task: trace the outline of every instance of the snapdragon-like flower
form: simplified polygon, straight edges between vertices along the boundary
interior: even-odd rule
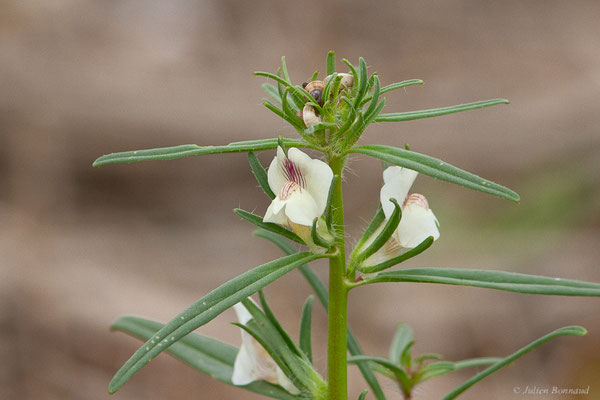
[[[409,191],[418,173],[407,168],[396,166],[390,166],[383,173],[384,184],[380,192],[381,205],[386,219],[390,218],[394,210],[394,205],[389,199],[395,199],[399,202],[402,212],[401,220],[397,228],[386,244],[377,252],[367,260],[367,264],[374,265],[399,255],[417,246],[430,235],[436,241],[440,235],[438,228],[439,223],[429,206],[427,200],[423,195],[414,193],[409,195]]]
[[[263,347],[246,331],[241,330],[242,344],[234,362],[233,374],[231,379],[233,384],[239,386],[247,385],[254,381],[260,380],[264,380],[282,387],[292,394],[298,394],[300,392],[283,372]],[[242,303],[238,303],[233,306],[240,324],[246,325],[253,317]]]
[[[314,219],[320,217],[325,211],[329,190],[333,176],[331,168],[323,161],[316,159],[311,159],[307,154],[296,148],[290,148],[286,154],[282,148],[278,147],[276,156],[271,163],[268,169],[268,182],[271,189],[276,195],[266,212],[263,221],[275,223],[289,227],[309,245],[311,245],[310,232]]]

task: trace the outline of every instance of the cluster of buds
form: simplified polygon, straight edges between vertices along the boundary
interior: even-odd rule
[[[323,81],[319,80],[315,80],[310,82],[305,82],[301,85],[319,105],[323,106],[323,92],[329,80],[333,78],[334,74],[330,74]],[[323,120],[312,105],[306,104],[299,115],[303,120],[307,128],[314,124],[321,122]],[[340,77],[340,87],[344,89],[348,89],[352,87],[354,83],[354,79],[353,75],[346,73],[340,73],[335,75]]]

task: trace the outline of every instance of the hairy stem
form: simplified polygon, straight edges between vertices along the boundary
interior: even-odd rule
[[[329,163],[335,175],[341,176],[336,180],[332,200],[332,219],[337,251],[337,256],[330,258],[329,279],[328,340],[328,366],[329,400],[347,400],[347,335],[347,303],[348,289],[345,279],[346,262],[345,257],[345,234],[342,187],[342,172],[346,158],[333,156],[329,158]]]

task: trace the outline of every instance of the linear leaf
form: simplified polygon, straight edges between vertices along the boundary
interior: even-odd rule
[[[312,307],[314,299],[313,295],[309,296],[304,304],[302,312],[300,328],[299,337],[299,344],[300,348],[308,358],[312,364],[312,342],[311,337],[312,315]]]
[[[193,144],[181,145],[177,146],[151,149],[130,151],[115,153],[104,155],[95,160],[93,164],[94,167],[110,164],[157,160],[168,160],[191,156],[211,154],[233,153],[276,149],[278,142],[278,138],[235,142],[226,145],[216,146],[200,146]],[[303,147],[314,148],[313,146],[303,141],[292,139],[283,139],[284,143],[289,147]]]
[[[211,338],[193,333],[191,333],[175,343],[166,350],[175,357],[199,371],[227,384],[254,392],[265,396],[282,400],[293,400],[297,398],[278,386],[265,381],[256,381],[244,386],[235,386],[231,381],[235,359],[239,349],[230,345]],[[120,318],[111,326],[111,330],[121,331],[143,340],[147,340],[153,337],[164,325],[157,322],[134,316],[126,316]]]
[[[368,390],[366,389],[364,390],[362,390],[364,391],[360,393],[358,400],[363,400],[365,399],[368,392]]]
[[[334,51],[329,51],[328,56],[327,54],[326,69],[326,75],[328,76],[334,73],[335,71],[335,55]]]
[[[306,264],[299,267],[299,270],[312,288],[325,310],[328,310],[328,291],[326,287],[320,279],[309,266]],[[367,383],[371,388],[377,400],[386,400],[385,396],[373,372],[367,362],[358,362],[357,365]],[[265,230],[258,229],[254,231],[254,235],[270,241],[282,250],[285,254],[293,254],[298,252],[293,245],[281,237]],[[349,328],[347,330],[347,347],[351,355],[355,356],[359,356],[363,354],[362,349]]]
[[[305,244],[303,240],[293,232],[290,231],[274,223],[263,222],[263,218],[257,215],[241,209],[234,209],[234,213],[244,219],[250,222],[260,228],[265,229],[272,232],[285,237],[291,240],[301,244]]]
[[[410,388],[412,384],[411,380],[407,373],[399,366],[387,359],[381,357],[361,356],[355,356],[348,358],[347,362],[353,364],[359,362],[372,362],[377,364],[391,371],[404,388]]]
[[[392,122],[407,121],[425,118],[434,117],[455,113],[476,109],[482,108],[499,104],[507,104],[510,102],[505,99],[489,99],[491,100],[486,100],[463,104],[440,108],[414,111],[393,113],[381,114],[375,119],[375,122]]]
[[[271,97],[280,104],[281,104],[282,100],[277,88],[274,86],[268,83],[263,83],[261,86],[264,91]]]
[[[141,347],[134,354],[121,368],[115,375],[109,385],[109,392],[114,393],[140,369],[168,347],[194,330],[210,321],[227,309],[242,300],[294,269],[310,261],[323,257],[312,253],[304,252],[285,257],[269,262],[244,273],[222,285],[197,301],[167,324],[152,338]]]
[[[413,257],[421,253],[427,249],[433,244],[434,240],[431,235],[424,240],[417,246],[398,256],[392,258],[379,264],[373,266],[359,267],[359,271],[364,274],[370,274],[381,271],[388,268],[392,267]]]
[[[267,194],[270,199],[274,199],[276,196],[272,191],[268,183],[268,178],[267,173],[265,169],[260,162],[257,157],[253,152],[249,152],[248,155],[249,164],[256,179],[263,191]]]
[[[486,288],[530,294],[577,296],[600,296],[600,283],[573,280],[492,270],[463,269],[451,268],[418,268],[383,272],[370,279],[356,283],[357,287],[364,284],[380,282],[410,282],[446,284]]]
[[[365,260],[376,252],[385,244],[395,231],[399,224],[401,219],[401,214],[402,214],[400,206],[397,201],[397,200],[393,198],[389,200],[394,204],[394,210],[392,214],[385,224],[382,230],[372,242],[363,250],[358,253],[356,257],[361,260]]]
[[[390,360],[394,363],[401,364],[407,351],[411,347],[414,342],[413,332],[411,328],[408,324],[404,323],[400,323],[397,329],[393,339],[392,344],[390,348]]]
[[[587,332],[583,327],[577,326],[568,326],[556,330],[536,340],[509,356],[494,364],[488,368],[474,376],[457,387],[443,398],[442,400],[452,400],[475,384],[499,369],[511,363],[515,360],[554,337],[566,335],[577,336],[584,336]]]
[[[475,190],[517,202],[521,199],[517,193],[505,187],[458,168],[439,159],[412,151],[391,146],[383,145],[365,145],[352,148],[349,152],[363,154],[378,158],[387,162],[414,170],[434,178],[449,182]]]

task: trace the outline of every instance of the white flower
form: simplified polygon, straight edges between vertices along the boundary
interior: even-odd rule
[[[254,381],[260,380],[264,380],[282,387],[292,394],[301,393],[293,384],[271,357],[265,349],[246,331],[241,330],[242,344],[234,362],[233,374],[231,379],[233,384],[239,386],[247,385]],[[239,322],[244,325],[248,323],[253,317],[242,303],[237,303],[233,307],[237,315]]]
[[[402,212],[401,220],[396,230],[385,245],[368,260],[368,264],[373,265],[397,256],[417,246],[428,237],[432,236],[435,241],[440,235],[438,228],[439,223],[429,206],[426,199],[423,195],[414,193],[409,195],[409,191],[418,173],[410,169],[397,166],[390,166],[383,173],[384,184],[380,193],[381,205],[386,218],[390,218],[394,210],[394,204],[389,200],[395,198],[400,205]],[[374,237],[379,232],[375,232]]]
[[[276,156],[271,163],[268,169],[268,182],[271,189],[276,195],[266,212],[263,222],[271,222],[290,227],[303,239],[310,245],[310,231],[314,219],[321,216],[325,210],[333,173],[330,167],[324,161],[313,159],[297,148],[289,148],[287,157],[282,148],[278,147]]]

